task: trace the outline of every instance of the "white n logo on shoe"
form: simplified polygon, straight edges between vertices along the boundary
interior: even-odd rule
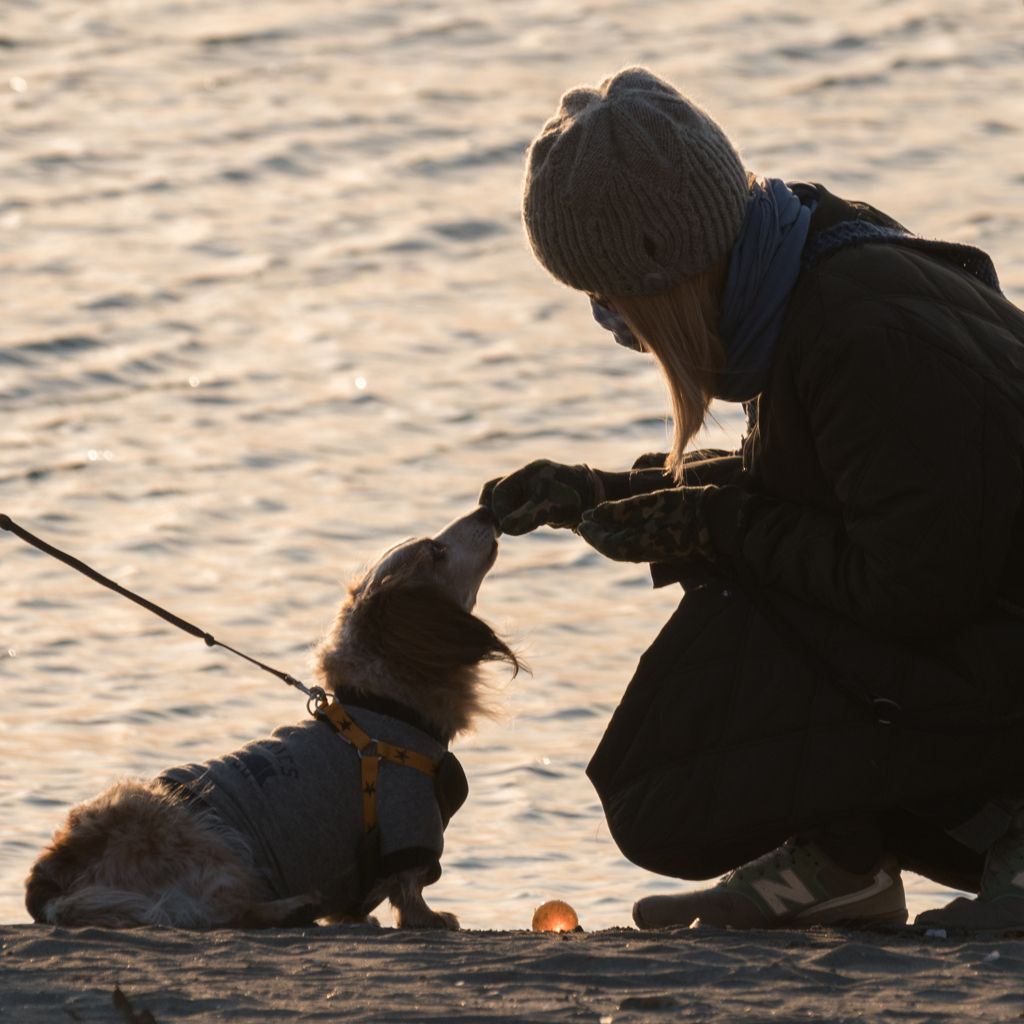
[[[761,879],[751,883],[752,887],[778,916],[788,912],[783,900],[788,900],[801,906],[805,906],[814,903],[816,899],[792,869],[785,869],[778,872],[785,883],[767,879]]]
[[[1010,884],[1016,887],[1024,889],[1024,870],[1013,877]]]

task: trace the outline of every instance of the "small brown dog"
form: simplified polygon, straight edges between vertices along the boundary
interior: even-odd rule
[[[355,731],[384,751],[368,784],[359,750],[346,740],[347,724],[331,724],[323,714],[212,761],[173,768],[148,783],[126,781],[73,808],[51,844],[36,861],[26,883],[26,905],[34,920],[62,925],[118,927],[161,925],[187,928],[253,927],[362,919],[385,898],[390,899],[401,927],[459,928],[455,915],[429,910],[421,890],[439,877],[444,827],[465,796],[465,777],[446,745],[482,711],[480,669],[482,662],[500,660],[518,670],[516,655],[486,624],[471,614],[481,582],[497,558],[497,534],[489,511],[482,508],[449,524],[437,537],[406,541],[385,553],[354,585],[316,654],[321,685],[336,695]],[[435,777],[409,764],[432,765]],[[375,802],[375,814],[366,810],[365,798]]]

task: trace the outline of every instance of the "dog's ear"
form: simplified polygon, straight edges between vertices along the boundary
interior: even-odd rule
[[[358,642],[390,662],[430,669],[438,669],[477,665],[484,661],[506,661],[518,673],[519,665],[516,655],[485,622],[468,612],[456,602],[432,586],[405,586],[379,588],[362,598],[358,606]]]

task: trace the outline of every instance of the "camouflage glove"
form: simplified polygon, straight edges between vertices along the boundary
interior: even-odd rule
[[[536,460],[506,476],[485,483],[478,502],[490,508],[503,532],[515,536],[527,533],[542,525],[575,528],[580,523],[583,512],[597,504],[597,481],[591,469],[584,465],[569,466],[545,460]]]
[[[603,503],[585,512],[578,532],[586,541],[603,555],[616,561],[649,562],[681,562],[698,555],[711,561],[715,559],[705,514],[706,495],[711,488],[680,487],[655,491],[622,500]]]

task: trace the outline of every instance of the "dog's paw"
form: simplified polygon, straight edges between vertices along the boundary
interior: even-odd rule
[[[433,927],[440,929],[455,931],[460,930],[460,925],[457,917],[454,913],[440,911],[442,912],[433,912],[436,922]]]
[[[453,913],[433,911],[424,906],[417,911],[400,913],[398,923],[399,928],[446,930],[456,931],[461,929],[458,919]]]

